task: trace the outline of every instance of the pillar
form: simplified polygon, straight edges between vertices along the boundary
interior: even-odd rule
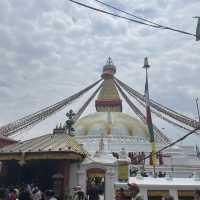
[[[178,200],[178,194],[177,189],[171,189],[169,190],[170,196],[171,194],[174,198],[174,200]]]
[[[70,176],[69,178],[70,163],[67,161],[66,160],[63,164],[63,177],[64,175],[63,182],[63,200],[67,194],[68,192],[69,194],[69,180]],[[73,178],[75,177],[70,177]]]
[[[147,188],[140,188],[140,192],[142,197],[143,197],[144,200],[148,200]]]
[[[114,183],[116,180],[116,175],[113,168],[108,168],[110,169],[106,170],[105,179],[105,200],[114,199],[115,195],[114,187]]]
[[[86,185],[86,171],[84,170],[80,170],[77,172],[78,178],[78,186],[79,184],[84,191],[85,192],[86,192],[86,188],[87,190]]]

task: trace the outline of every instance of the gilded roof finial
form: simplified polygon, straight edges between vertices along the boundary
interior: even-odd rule
[[[113,63],[111,57],[109,55],[109,57],[106,64],[109,65],[113,65]]]

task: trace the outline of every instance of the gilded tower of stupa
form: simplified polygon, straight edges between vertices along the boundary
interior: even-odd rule
[[[116,86],[115,86],[113,78],[114,78],[114,74],[116,73],[116,68],[113,63],[110,57],[109,57],[107,62],[105,66],[103,67],[102,78],[104,79],[103,83],[102,88],[95,103],[96,108],[97,112],[122,112],[122,102],[119,96]]]

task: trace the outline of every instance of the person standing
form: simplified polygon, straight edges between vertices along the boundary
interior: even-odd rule
[[[200,190],[195,190],[194,195],[194,200],[200,200]]]
[[[166,195],[162,197],[162,200],[174,200],[174,197],[171,195]]]
[[[31,195],[29,191],[27,190],[26,186],[23,186],[20,191],[19,196],[19,200],[31,200]]]
[[[117,200],[124,200],[128,199],[126,195],[125,196],[125,192],[123,188],[120,188],[117,192],[117,194],[115,198]]]
[[[12,188],[11,187],[9,194],[9,200],[16,200],[17,199],[17,195],[16,191]]]
[[[76,186],[75,189],[75,194],[73,195],[73,199],[76,200],[85,200],[86,196],[85,198],[85,194],[82,190],[81,186]]]
[[[51,190],[46,190],[44,193],[44,200],[58,200],[55,196],[53,191]]]
[[[89,189],[88,188],[87,194],[89,198],[89,200],[99,200],[100,199],[99,194],[99,190],[95,184],[96,183],[92,183]]]
[[[35,200],[41,200],[42,198],[42,194],[38,187],[37,186],[33,189],[32,194],[32,199]]]
[[[0,200],[6,200],[6,190],[4,188],[0,188]]]
[[[132,184],[128,184],[128,190],[130,197],[131,200],[143,200],[143,199],[140,194],[140,190],[138,185],[134,183],[130,183]]]

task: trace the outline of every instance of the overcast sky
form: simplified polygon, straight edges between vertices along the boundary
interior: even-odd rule
[[[142,68],[144,56],[148,56],[151,67],[149,74],[150,84],[150,96],[161,103],[187,115],[197,119],[197,115],[194,98],[200,97],[200,42],[196,42],[194,37],[164,30],[159,30],[107,16],[78,6],[66,0],[0,0],[0,120],[0,126],[41,109],[73,94],[98,79],[108,56],[111,56],[117,68],[116,76],[138,91],[143,92],[144,88],[145,73]],[[104,1],[142,17],[150,19],[158,23],[178,28],[195,34],[196,20],[191,17],[200,15],[200,0],[154,0],[148,1],[124,0]],[[60,122],[65,122],[64,113],[70,108],[77,109],[81,102],[79,101],[40,125],[25,133],[25,137],[33,137],[50,132]],[[182,134],[176,129],[155,119],[160,128],[165,128],[164,132],[172,138]],[[83,2],[101,8],[110,10],[90,0],[79,0]],[[92,104],[85,114],[95,111]],[[126,106],[124,110],[131,113]]]

